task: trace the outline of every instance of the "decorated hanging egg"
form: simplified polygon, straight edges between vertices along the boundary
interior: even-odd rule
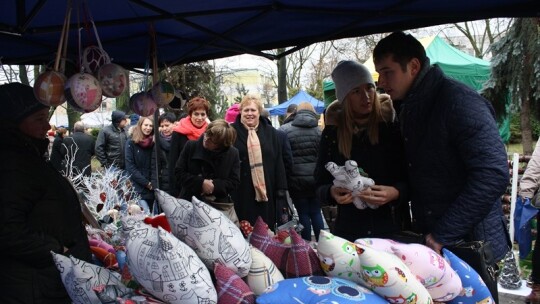
[[[124,68],[119,65],[112,63],[107,63],[99,68],[98,75],[98,79],[100,83],[101,87],[103,91],[103,95],[114,98],[120,96],[126,89],[129,85],[129,77],[127,72]]]
[[[174,99],[175,95],[175,90],[173,86],[173,85],[166,81],[161,81],[157,83],[152,87],[152,96],[154,100],[157,104],[159,106],[164,106],[168,104]]]
[[[151,94],[147,92],[140,92],[131,96],[129,102],[130,109],[135,113],[141,116],[149,116],[153,114],[157,109],[157,104],[153,99]]]
[[[98,71],[100,67],[110,62],[110,58],[106,52],[102,49],[96,46],[90,46],[85,48],[83,52],[82,59],[82,63],[85,72],[95,75]]]
[[[58,106],[66,101],[64,94],[64,89],[66,81],[66,77],[62,73],[54,71],[47,71],[39,75],[34,84],[34,93],[36,98],[42,103],[48,106]]]
[[[97,109],[101,104],[102,94],[102,90],[97,79],[88,73],[80,73],[71,77],[66,84],[64,93],[69,103],[76,105],[75,108],[82,112],[91,112]]]

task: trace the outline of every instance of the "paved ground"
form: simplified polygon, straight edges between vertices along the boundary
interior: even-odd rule
[[[521,304],[526,302],[524,301],[525,297],[516,295],[501,293],[499,293],[499,304]]]

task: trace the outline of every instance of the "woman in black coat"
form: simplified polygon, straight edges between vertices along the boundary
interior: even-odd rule
[[[285,197],[287,185],[281,145],[276,131],[267,119],[260,117],[263,108],[260,99],[254,96],[246,95],[240,103],[240,114],[232,125],[237,130],[237,138],[234,145],[239,150],[240,160],[240,187],[232,194],[239,220],[248,220],[253,226],[260,215],[272,230],[278,225],[277,216],[281,214],[282,210],[286,205]],[[261,191],[257,196],[248,151],[248,129],[253,129],[258,137],[262,159],[253,166],[263,168],[264,176],[265,191],[266,197],[261,197]]]
[[[395,121],[395,113],[390,99],[383,100],[376,92],[370,72],[362,65],[352,61],[341,61],[331,74],[336,86],[336,94],[342,108],[338,115],[337,126],[327,126],[323,131],[315,173],[318,195],[322,203],[337,204],[338,208],[334,234],[354,242],[358,238],[378,237],[389,238],[394,234],[410,226],[410,218],[408,210],[408,193],[407,174],[399,126]],[[354,160],[376,184],[360,193],[358,197],[367,204],[376,205],[375,209],[370,208],[358,209],[353,202],[353,193],[349,190],[333,185],[334,177],[326,170],[325,165],[331,161],[342,167],[347,160]]]
[[[0,183],[0,243],[3,247],[0,251],[0,303],[39,303],[52,304],[72,302],[64,287],[52,257],[51,251],[91,262],[91,254],[81,214],[81,208],[77,194],[69,181],[48,163],[44,157],[50,141],[45,137],[50,126],[48,122],[49,109],[34,98],[33,88],[16,82],[0,86],[0,99],[2,103],[0,114],[0,124],[6,135],[0,153],[2,164]]]
[[[218,209],[227,211],[234,206],[230,197],[230,193],[236,190],[240,183],[240,163],[237,149],[233,145],[236,139],[236,130],[223,119],[219,119],[209,124],[203,136],[195,141],[188,141],[185,146],[177,163],[175,171],[182,186],[180,194],[180,198],[190,201],[194,196],[201,200]]]

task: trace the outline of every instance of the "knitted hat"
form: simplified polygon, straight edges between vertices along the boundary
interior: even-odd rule
[[[34,94],[32,87],[21,83],[7,83],[9,84],[0,85],[0,119],[8,121],[17,124],[33,113],[43,109],[49,108],[49,106],[45,105],[38,101]]]
[[[227,109],[225,116],[225,120],[229,123],[234,123],[239,113],[240,113],[239,104],[236,103]]]
[[[121,121],[130,117],[126,116],[125,112],[116,110],[114,111],[113,111],[111,115],[111,119],[112,123],[117,124],[121,122]]]
[[[349,92],[356,87],[360,85],[369,83],[374,84],[372,76],[369,70],[365,66],[354,61],[340,61],[334,69],[331,74],[335,87],[336,95],[338,100],[342,102]]]

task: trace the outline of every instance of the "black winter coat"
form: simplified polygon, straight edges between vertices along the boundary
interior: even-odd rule
[[[365,131],[353,136],[351,154],[351,159],[356,161],[359,166],[379,185],[392,186],[399,190],[400,195],[398,200],[386,204],[376,209],[367,208],[362,210],[356,208],[354,204],[337,205],[338,211],[335,224],[335,235],[353,241],[358,238],[375,237],[389,238],[392,233],[400,231],[408,224],[406,216],[408,209],[408,192],[407,175],[403,150],[403,146],[397,123],[379,123],[379,143],[372,146]],[[318,159],[315,173],[315,177],[318,188],[317,193],[322,204],[336,204],[330,194],[330,188],[333,183],[334,177],[324,168],[327,162],[332,161],[340,166],[344,165],[346,158],[339,152],[338,147],[337,126],[326,126],[322,134]]]
[[[487,240],[491,242],[496,260],[502,259],[510,246],[500,199],[509,183],[509,173],[506,152],[495,121],[493,109],[489,102],[467,86],[445,76],[439,67],[433,65],[424,77],[417,80],[412,90],[403,101],[402,114],[402,124],[412,192],[412,205],[413,215],[420,230],[425,233],[432,233],[435,239],[444,245],[451,245],[464,239],[471,240]]]
[[[160,173],[159,182],[159,189],[160,189],[170,194],[171,190],[171,186],[170,182],[171,182],[170,170],[169,166],[174,167],[175,164],[169,164],[169,157],[171,146],[171,140],[173,139],[167,140],[160,135],[158,135],[160,144],[160,165],[159,169]]]
[[[152,208],[154,199],[154,191],[147,188],[148,183],[151,182],[155,187],[156,175],[153,170],[155,163],[153,166],[153,144],[150,147],[144,148],[129,139],[125,148],[125,154],[126,158],[125,161],[126,171],[130,176],[130,180],[132,181],[134,189],[141,197],[141,199],[146,200],[150,208]]]
[[[180,155],[185,145],[189,140],[186,135],[173,131],[171,140],[171,144],[169,153],[168,158],[168,165],[169,187],[169,194],[175,197],[179,196],[181,188],[181,183],[177,179],[175,174],[175,170],[177,162],[179,161]]]
[[[95,155],[103,167],[108,167],[113,165],[121,169],[125,169],[125,164],[124,162],[125,158],[124,154],[125,150],[125,145],[128,138],[126,132],[122,129],[118,128],[118,125],[111,124],[111,125],[106,126],[99,132],[95,148]]]
[[[52,258],[50,251],[61,253],[64,246],[70,250],[65,254],[90,262],[91,255],[86,232],[82,223],[81,209],[77,194],[71,184],[42,157],[48,147],[48,140],[33,140],[12,129],[1,126],[7,133],[0,154],[2,165],[0,184],[0,242],[2,246],[0,253],[0,286],[0,303],[71,303]]]
[[[70,155],[74,154],[74,159],[72,164],[79,172],[83,172],[84,168],[84,176],[91,176],[91,159],[95,152],[94,148],[95,146],[95,139],[91,136],[83,132],[74,132],[71,137],[66,137],[64,140],[65,147],[64,148],[64,153]]]
[[[237,120],[231,125],[237,130],[237,138],[234,146],[239,150],[240,164],[240,188],[232,193],[232,197],[235,203],[235,207],[239,220],[248,220],[253,226],[258,216],[261,216],[272,230],[276,221],[276,212],[285,206],[281,206],[276,207],[278,192],[284,196],[287,189],[287,185],[282,154],[282,148],[276,130],[269,123],[266,118],[260,118],[257,133],[261,146],[266,187],[269,202],[257,202],[255,199],[255,191],[253,185],[247,147],[247,143],[248,131],[240,121],[242,115],[238,115]],[[279,202],[282,202],[281,195]]]
[[[64,163],[65,150],[63,145],[64,143],[63,137],[57,134],[54,138],[51,150],[50,158],[50,162],[53,167],[58,171],[61,172],[66,169],[64,167],[65,161]]]
[[[180,197],[191,202],[192,196],[196,196],[200,200],[204,200],[201,195],[202,191],[202,184],[205,179],[213,179],[214,191],[212,195],[216,197],[215,202],[229,202],[229,194],[237,189],[240,183],[240,164],[238,151],[234,146],[220,151],[212,151],[208,150],[203,147],[203,135],[197,141],[188,141],[185,146],[177,163],[176,168],[177,179],[182,185]]]
[[[293,158],[293,164],[291,169],[291,173],[288,179],[288,187],[290,195],[293,199],[304,198],[310,198],[315,197],[316,188],[315,183],[314,173],[318,155],[321,132],[318,126],[318,119],[316,114],[308,110],[298,110],[292,122],[284,125],[279,129],[286,133],[291,147]]]

